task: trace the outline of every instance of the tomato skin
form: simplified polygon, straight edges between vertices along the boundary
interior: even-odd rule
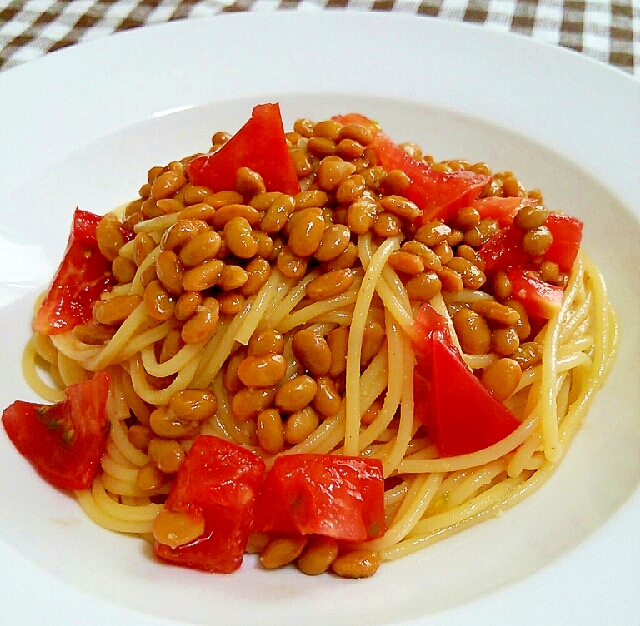
[[[487,184],[491,182],[492,177],[478,174],[468,171],[441,172],[433,169],[428,163],[414,159],[382,132],[378,124],[357,113],[356,112],[331,118],[343,124],[358,124],[369,127],[374,133],[374,139],[370,146],[375,152],[379,164],[387,171],[398,169],[403,171],[411,179],[411,184],[404,195],[418,206],[423,212],[418,221],[419,225],[438,219],[446,222],[459,209],[473,203]]]
[[[251,117],[237,133],[215,153],[197,157],[191,160],[187,169],[191,180],[194,184],[207,186],[215,192],[236,188],[236,172],[241,167],[247,167],[259,173],[262,177],[267,191],[278,191],[292,195],[298,193],[300,189],[297,175],[287,146],[279,104],[262,104],[254,107]]]
[[[560,270],[564,272],[569,272],[573,266],[579,250],[583,231],[583,223],[578,219],[568,215],[557,213],[550,213],[545,224],[552,234],[553,242],[547,251],[544,256],[546,260],[554,262],[558,264]]]
[[[522,268],[511,268],[506,272],[512,287],[512,297],[521,302],[525,308],[529,317],[540,320],[549,320],[559,311],[562,305],[564,291],[562,287],[547,283],[532,275]]]
[[[488,197],[479,198],[470,205],[477,210],[481,220],[486,219],[496,219],[501,227],[510,226],[518,212],[522,207],[529,206],[535,206],[539,202],[532,198],[527,198],[516,196],[503,197],[497,196],[486,196]]]
[[[379,536],[384,532],[384,486],[381,461],[373,459],[335,455],[305,454],[293,454],[278,456],[267,475],[256,505],[255,530],[293,534],[318,534],[352,542],[359,542]]]
[[[218,573],[230,573],[241,567],[244,552],[253,521],[255,498],[263,479],[265,464],[256,454],[238,445],[211,435],[199,435],[195,440],[178,472],[176,479],[165,505],[167,509],[204,517],[205,529],[203,535],[190,543],[174,548],[155,541],[154,552],[159,558],[187,567]]]
[[[63,333],[91,320],[93,305],[99,298],[101,293],[116,283],[111,271],[111,263],[103,256],[98,247],[96,236],[96,228],[102,217],[76,208],[74,213],[73,224],[64,256],[46,296],[34,319],[33,330],[45,335],[53,335]]]
[[[53,405],[44,405],[17,400],[4,410],[2,418],[3,425],[10,439],[17,449],[35,468],[43,478],[58,488],[76,490],[86,489],[92,484],[100,465],[100,460],[105,451],[109,429],[109,424],[105,409],[109,390],[109,376],[101,371],[96,373],[93,379],[71,385],[65,390],[66,398],[60,403]]]
[[[520,425],[519,421],[507,407],[493,397],[463,361],[451,338],[445,319],[428,304],[423,304],[416,318],[414,344],[417,364],[414,370],[414,412],[425,426],[430,438],[436,446],[440,457],[463,455],[479,451],[504,439]]]

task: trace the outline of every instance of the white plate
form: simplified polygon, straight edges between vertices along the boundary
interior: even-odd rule
[[[585,246],[603,270],[622,323],[622,345],[616,366],[558,472],[539,492],[502,516],[400,561],[385,565],[373,579],[357,582],[329,577],[307,578],[292,570],[267,574],[248,559],[241,571],[230,576],[213,576],[153,563],[141,541],[108,533],[87,521],[73,500],[43,484],[2,435],[0,439],[0,622],[10,624],[126,624],[185,623],[232,625],[498,624],[636,624],[640,613],[640,404],[638,366],[640,291],[640,203],[637,190],[640,155],[640,82],[566,51],[470,26],[402,16],[327,11],[320,14],[286,13],[230,15],[137,30],[54,54],[0,75],[0,212],[0,352],[4,361],[0,405],[34,397],[20,379],[20,351],[29,334],[30,309],[37,292],[45,286],[62,254],[74,206],[101,213],[133,197],[149,167],[206,147],[213,130],[235,130],[248,118],[253,103],[280,100],[287,126],[298,116],[320,117],[357,110],[377,119],[396,140],[415,140],[439,158],[464,158],[515,171],[528,186],[542,188],[548,204],[586,220]]]

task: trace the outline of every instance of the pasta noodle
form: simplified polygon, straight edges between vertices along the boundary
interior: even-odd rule
[[[25,350],[23,364],[26,380],[40,396],[53,403],[63,399],[63,388],[104,369],[112,376],[107,410],[111,428],[101,470],[90,489],[75,493],[82,508],[93,521],[111,530],[148,537],[172,483],[174,472],[159,472],[147,447],[149,438],[176,439],[187,453],[196,433],[211,433],[256,451],[270,465],[277,455],[301,453],[340,454],[380,459],[386,481],[385,508],[388,527],[385,534],[362,545],[388,560],[398,558],[504,511],[544,483],[567,450],[597,389],[602,385],[611,366],[618,341],[617,321],[601,275],[584,251],[580,251],[566,282],[561,307],[527,340],[541,354],[528,366],[523,355],[522,376],[505,401],[521,424],[497,443],[465,454],[441,457],[418,416],[423,407],[414,406],[415,318],[424,301],[444,318],[454,343],[467,365],[478,374],[506,356],[491,349],[479,354],[467,353],[454,323],[456,311],[471,310],[478,301],[495,302],[497,298],[484,286],[447,290],[445,283],[427,298],[415,298],[399,260],[411,230],[384,237],[372,228],[356,231],[346,210],[325,201],[310,206],[333,212],[335,222],[350,224],[351,265],[334,267],[350,280],[345,288],[321,298],[309,298],[309,290],[331,268],[328,262],[309,261],[303,272],[293,271],[273,251],[267,277],[253,291],[230,285],[220,291],[215,330],[196,342],[186,343],[178,333],[187,320],[205,310],[213,286],[203,288],[193,312],[178,323],[175,313],[161,320],[146,297],[152,280],[164,285],[159,269],[170,229],[186,221],[182,213],[221,200],[219,206],[258,206],[261,217],[281,194],[255,193],[255,203],[243,204],[233,194],[226,204],[217,195],[187,183],[162,199],[152,197],[153,176],[147,190],[120,215],[121,222],[132,224],[135,239],[121,244],[119,257],[133,272],[102,298],[138,297],[136,307],[102,339],[92,341],[89,333],[104,326],[91,321],[81,329],[47,337],[35,333]],[[324,415],[310,404],[299,420],[311,419],[302,437],[285,432],[292,418],[283,419],[284,439],[278,450],[266,450],[255,425],[259,411],[272,405],[275,390],[261,392],[267,403],[244,414],[239,408],[243,389],[252,389],[237,380],[238,364],[250,356],[255,338],[265,331],[280,335],[287,368],[283,380],[292,380],[308,371],[294,343],[301,330],[311,330],[331,351],[331,370],[314,378],[329,377],[341,396],[335,411]],[[199,424],[177,420],[177,436],[155,433],[154,420],[166,414],[173,396],[186,389],[209,389],[217,399],[217,411]],[[428,252],[441,260],[460,251],[461,239],[451,244],[442,236]],[[249,277],[249,261],[240,258],[225,265],[230,271]],[[258,241],[284,246],[286,239],[279,231],[268,231]],[[187,159],[153,172],[182,172]],[[307,147],[309,139],[299,135],[293,147]],[[313,176],[306,179],[308,195],[314,193]],[[146,475],[157,477],[156,483],[140,479]],[[175,308],[179,294],[169,295]],[[439,165],[451,171],[453,161]],[[254,213],[237,208],[238,215]],[[346,242],[339,254],[347,254]]]

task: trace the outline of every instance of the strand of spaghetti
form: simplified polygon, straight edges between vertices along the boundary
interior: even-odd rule
[[[594,378],[601,383],[608,372],[617,351],[618,341],[618,327],[616,315],[608,299],[603,278],[598,269],[586,255],[582,253],[581,257],[588,269],[587,274],[594,296],[594,335],[599,339],[594,346],[592,357],[595,365]]]
[[[40,358],[49,363],[53,363],[57,359],[58,351],[51,341],[50,337],[36,333],[34,333],[31,337],[28,343],[30,343]]]
[[[505,472],[506,464],[503,459],[498,459],[479,468],[473,471],[449,492],[446,505],[446,509],[452,509],[462,504],[477,494],[479,490],[493,482],[496,477]]]
[[[291,313],[282,320],[276,327],[279,332],[285,333],[298,326],[302,326],[320,315],[336,309],[341,309],[356,302],[360,289],[363,278],[356,276],[352,285],[347,291],[331,299],[314,302],[302,308]]]
[[[358,448],[362,450],[368,447],[390,423],[396,412],[402,396],[403,372],[401,368],[389,367],[388,371],[387,390],[382,408],[371,424],[361,432],[359,437]],[[403,354],[402,338],[390,312],[385,309],[388,358],[388,363],[402,362]]]
[[[136,481],[139,469],[140,468],[128,468],[120,465],[107,455],[103,455],[101,461],[101,465],[104,472],[117,479],[130,482]]]
[[[469,303],[476,302],[479,300],[486,299],[490,300],[493,297],[488,293],[483,291],[466,289],[462,289],[461,291],[455,292],[444,292],[442,295],[447,305],[458,303]]]
[[[415,461],[411,460],[403,460],[398,469],[398,473],[420,473],[447,472],[479,466],[501,457],[514,449],[524,441],[538,427],[538,417],[534,412],[526,419],[508,436],[495,444],[477,452],[464,455],[428,460]]]
[[[530,438],[525,441],[522,445],[517,448],[510,460],[507,467],[507,474],[511,477],[518,477],[527,466],[528,461],[534,454],[542,449],[542,441],[540,433],[533,433]]]
[[[150,493],[141,489],[136,482],[122,480],[105,473],[104,472],[101,476],[102,483],[105,489],[111,494],[118,496],[141,497],[145,497],[150,495]]]
[[[72,332],[51,336],[51,340],[56,349],[71,358],[82,363],[96,356],[101,352],[103,348],[99,346],[88,345],[83,343],[74,336]]]
[[[146,402],[158,406],[167,404],[172,395],[187,388],[191,382],[198,367],[199,359],[195,358],[188,362],[167,387],[162,389],[155,389],[150,385],[143,367],[141,358],[138,355],[129,361],[129,371],[134,389],[139,396]]]
[[[409,506],[404,511],[402,505],[392,524],[381,538],[367,542],[366,546],[372,550],[383,551],[396,544],[406,537],[420,519],[430,503],[442,480],[442,474],[431,474],[426,476],[419,476],[414,481],[416,488],[415,497],[411,498]],[[403,504],[409,497],[408,493]]]
[[[360,366],[362,346],[365,325],[372,298],[383,268],[391,253],[399,248],[399,237],[386,239],[371,257],[370,263],[366,270],[354,307],[352,324],[349,331],[346,364],[346,404],[344,450],[345,455],[358,455],[358,439],[361,419],[360,404]],[[366,243],[370,238],[370,234],[359,236],[359,246],[366,247]]]
[[[121,451],[117,447],[115,443],[112,439],[109,439],[107,445],[107,453],[110,458],[116,463],[124,467],[133,469],[138,467],[123,455]]]
[[[172,375],[180,370],[190,361],[203,349],[204,343],[186,344],[172,357],[162,363],[158,363],[155,354],[154,345],[149,345],[142,349],[141,356],[143,365],[148,374],[159,378]]]
[[[81,381],[86,380],[91,376],[82,366],[81,364],[60,352],[58,354],[57,365],[58,371],[65,387]]]
[[[543,346],[544,357],[542,362],[540,394],[537,408],[540,418],[544,455],[549,461],[556,462],[562,453],[559,446],[557,408],[556,403],[557,356],[562,324],[567,315],[577,289],[578,282],[582,279],[583,274],[582,263],[578,260],[574,265],[569,284],[565,293],[562,306],[559,312],[548,321]]]
[[[208,340],[203,350],[196,373],[192,382],[192,388],[205,388],[210,385],[234,347],[234,337],[244,317],[250,309],[252,303],[248,300],[242,310],[231,319],[223,318],[219,319],[214,335]]]
[[[322,453],[327,454],[335,448],[342,440],[344,429],[344,418],[345,412],[343,403],[337,415],[330,418],[325,419],[309,437],[299,444],[293,446],[282,454],[310,453]]]
[[[383,474],[385,478],[396,470],[405,454],[413,433],[414,417],[413,382],[414,354],[409,340],[406,336],[402,338],[403,348],[401,366],[403,374],[403,385],[400,409],[400,417],[396,436],[390,453],[382,459],[383,467]]]
[[[341,326],[349,326],[352,321],[352,308],[347,308],[343,309],[337,309],[320,315],[315,319],[319,322],[328,323]]]
[[[290,283],[288,290],[274,307],[265,314],[264,320],[266,325],[273,328],[277,327],[284,319],[306,295],[306,285],[321,274],[317,271],[308,273],[295,284]]]
[[[138,222],[133,229],[136,234],[141,233],[152,233],[155,231],[162,233],[178,221],[178,217],[179,213],[175,212],[162,215]]]
[[[585,321],[589,322],[593,304],[593,294],[591,290],[588,290],[582,303],[578,305],[571,315],[570,319],[566,320],[560,332],[560,341],[563,342],[573,335],[576,331]]]
[[[244,318],[242,323],[234,339],[242,345],[247,345],[250,339],[272,302],[276,294],[289,286],[284,277],[278,270],[273,270],[271,274],[266,282],[256,295],[252,302],[251,309]]]
[[[390,266],[386,265],[382,271],[381,276],[382,280],[377,282],[376,291],[383,301],[386,310],[390,311],[397,322],[409,335],[413,325],[413,316],[411,313],[411,305],[404,285],[395,272]],[[374,250],[373,242],[370,237],[359,239],[358,252],[361,263],[365,270],[369,267]]]
[[[150,459],[146,454],[134,447],[128,439],[126,427],[122,421],[118,419],[110,419],[111,427],[109,436],[121,454],[132,463],[136,466],[141,467],[145,465]]]
[[[28,341],[22,356],[22,368],[23,376],[29,385],[39,396],[48,401],[54,403],[61,402],[65,397],[64,391],[49,385],[44,382],[39,375],[37,370],[35,361],[37,353],[32,341]]]
[[[130,410],[142,425],[148,425],[151,412],[151,410],[148,406],[137,394],[134,389],[129,372],[121,366],[118,366],[121,376],[120,382],[121,382],[123,396]]]
[[[99,490],[102,486],[98,477],[94,482],[90,490],[80,491],[75,492],[76,498],[84,512],[93,522],[103,527],[114,531],[127,533],[138,534],[144,532],[150,532],[152,528],[152,521],[146,520],[142,522],[135,522],[119,519],[108,514],[97,504],[94,492]]]
[[[156,261],[162,250],[160,246],[156,246],[142,261],[139,266],[134,277],[131,282],[129,293],[133,295],[138,295],[143,296],[145,287],[144,277],[150,267],[155,264]]]
[[[144,349],[145,347],[150,346],[163,339],[169,334],[171,328],[169,322],[164,322],[161,324],[151,327],[132,339],[124,345],[122,350],[111,363],[120,363],[127,360]]]
[[[101,481],[98,479],[96,488],[92,490],[95,502],[105,513],[115,518],[126,521],[141,522],[152,522],[163,507],[163,504],[149,504],[137,506],[124,505],[116,502],[109,497],[102,486]]]
[[[419,521],[409,533],[409,537],[416,537],[436,531],[456,524],[468,518],[473,517],[482,511],[492,509],[499,504],[503,504],[509,493],[519,486],[522,481],[515,478],[506,478],[463,504],[451,510],[428,517]]]
[[[87,360],[85,364],[86,369],[93,371],[101,370],[114,361],[114,360],[134,334],[146,321],[148,316],[145,304],[142,301],[138,306],[126,319],[101,351],[93,357]]]
[[[212,383],[212,387],[218,401],[218,408],[216,416],[220,429],[224,431],[228,438],[238,443],[246,443],[247,438],[234,418],[231,408],[229,394],[224,386],[223,381],[222,373],[219,373],[214,379]]]

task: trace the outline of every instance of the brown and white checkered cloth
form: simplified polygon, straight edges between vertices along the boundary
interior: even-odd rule
[[[0,0],[0,71],[31,61],[51,51],[145,25],[218,14],[226,12],[287,10],[304,11],[332,10],[361,11],[394,11],[455,21],[473,22],[489,28],[520,33],[542,41],[573,49],[602,62],[611,64],[640,78],[640,0],[229,0],[25,0]]]

